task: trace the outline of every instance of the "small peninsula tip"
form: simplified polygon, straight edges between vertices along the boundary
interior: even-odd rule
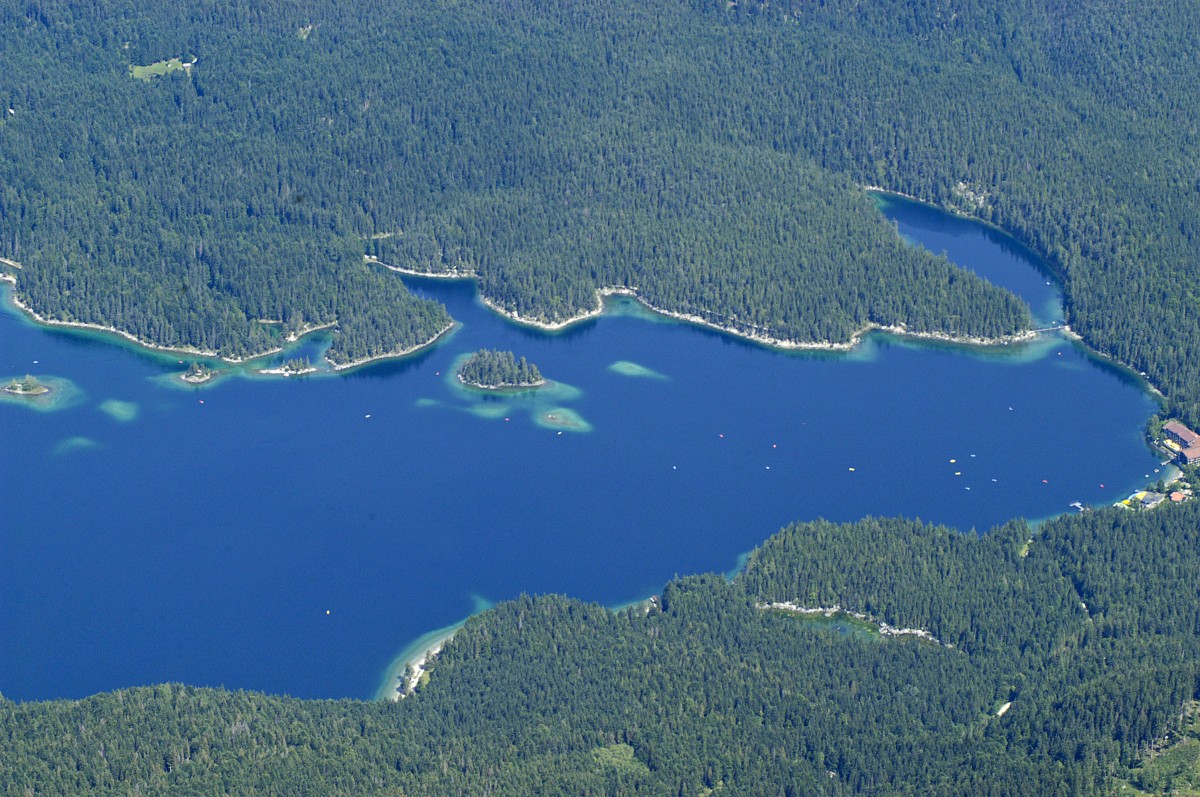
[[[302,358],[292,358],[287,360],[280,365],[272,368],[260,369],[258,373],[266,375],[295,376],[301,376],[317,372],[318,369],[312,365],[308,357]]]

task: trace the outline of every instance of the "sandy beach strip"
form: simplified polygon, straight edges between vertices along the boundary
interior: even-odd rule
[[[370,255],[364,255],[364,263],[381,266],[387,269],[404,275],[425,278],[444,280],[476,279],[478,275],[473,271],[467,270],[453,270],[438,272],[428,272],[392,265]]]
[[[446,644],[466,622],[465,619],[450,625],[424,634],[407,647],[389,664],[382,682],[376,694],[376,699],[398,701],[411,694],[417,687],[423,674],[427,671],[433,660],[442,650]]]

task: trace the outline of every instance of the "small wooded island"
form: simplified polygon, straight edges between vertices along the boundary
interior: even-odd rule
[[[26,397],[41,396],[50,392],[51,388],[40,381],[37,378],[27,374],[23,379],[13,379],[5,386],[4,391],[9,394],[13,395]]]
[[[179,376],[182,380],[191,384],[201,384],[214,378],[218,372],[199,362],[192,362],[187,371]]]
[[[474,353],[462,363],[458,371],[457,378],[462,384],[470,387],[487,390],[504,390],[537,388],[547,384],[536,365],[530,363],[523,357],[517,358],[512,351],[496,351],[483,349]]]

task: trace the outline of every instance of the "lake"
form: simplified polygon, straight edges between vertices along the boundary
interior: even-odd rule
[[[51,413],[0,403],[3,445],[0,541],[0,694],[18,700],[81,696],[119,687],[170,681],[318,697],[372,697],[405,644],[495,601],[529,593],[559,592],[613,606],[650,595],[676,574],[731,570],[741,556],[791,520],[899,514],[981,531],[1014,516],[1040,518],[1068,511],[1070,502],[1108,504],[1157,477],[1159,462],[1142,441],[1142,427],[1158,405],[1139,382],[1055,332],[1030,344],[982,350],[872,335],[851,354],[777,352],[704,329],[651,316],[630,300],[613,301],[610,314],[552,335],[510,324],[481,306],[470,282],[407,280],[416,291],[445,302],[461,326],[436,346],[411,358],[335,376],[290,379],[233,377],[202,388],[169,384],[180,363],[94,334],[41,329],[12,312],[0,312],[0,376],[41,375],[70,379],[74,401]],[[1034,257],[997,231],[912,203],[880,199],[901,234],[1018,292],[1030,302],[1040,326],[1057,320],[1061,297]],[[454,360],[480,347],[514,350],[559,384],[550,392],[512,397],[479,396],[452,383]],[[313,339],[298,352],[316,358],[321,341]]]

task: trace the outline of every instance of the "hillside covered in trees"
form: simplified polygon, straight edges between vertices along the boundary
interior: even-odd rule
[[[1152,15],[1113,1],[1068,8],[1035,0],[825,3],[700,0],[647,4],[618,0],[566,6],[533,0],[454,6],[404,4],[385,10],[310,0],[221,9],[198,3],[85,6],[44,0],[0,5],[6,37],[0,43],[0,256],[24,263],[17,290],[40,314],[111,324],[158,343],[212,347],[230,356],[260,350],[271,342],[256,318],[317,325],[336,319],[358,352],[430,335],[429,310],[358,260],[363,251],[407,268],[476,272],[487,295],[511,312],[551,320],[594,307],[596,287],[631,286],[656,307],[699,315],[724,326],[786,338],[844,340],[865,321],[976,335],[1006,334],[1025,325],[1014,301],[932,258],[902,250],[852,186],[875,183],[964,210],[1005,226],[1046,256],[1067,282],[1070,322],[1094,346],[1148,373],[1196,421],[1200,327],[1194,266],[1198,230],[1196,63],[1197,16],[1187,2],[1161,4]],[[130,70],[176,57],[190,65],[137,79]]]
[[[1037,532],[1015,521],[979,537],[909,521],[868,519],[848,526],[815,521],[788,527],[759,548],[733,583],[716,576],[683,577],[667,585],[659,600],[617,612],[561,597],[520,598],[472,618],[437,658],[427,683],[401,702],[309,701],[168,685],[120,691],[79,701],[18,704],[0,701],[2,794],[530,794],[944,794],[1041,795],[1106,793],[1150,745],[1185,721],[1182,708],[1197,695],[1200,660],[1200,502],[1167,511],[1132,513],[1114,509],[1053,520]],[[868,620],[810,615],[768,607],[779,603],[859,612]],[[927,631],[935,639],[878,634],[879,623]]]
[[[0,6],[0,257],[19,262],[17,295],[46,317],[116,325],[147,340],[242,355],[270,346],[274,319],[295,328],[338,322],[332,357],[345,361],[432,337],[445,319],[361,256],[414,270],[476,273],[486,296],[512,314],[554,322],[594,308],[598,287],[631,288],[653,306],[778,340],[844,341],[867,323],[985,337],[1013,334],[1029,325],[1021,303],[938,258],[903,247],[855,186],[877,184],[971,213],[1009,229],[1043,255],[1066,282],[1070,323],[1091,345],[1149,374],[1190,421],[1200,420],[1200,288],[1194,278],[1200,221],[1199,59],[1192,59],[1200,18],[1186,1],[1160,4],[1152,14],[1113,0],[1068,7],[1037,0],[828,3],[703,0],[422,4],[371,6],[298,0],[235,8],[190,2],[151,6],[123,0],[99,6],[39,0]]]
[[[34,310],[50,318],[114,325],[153,343],[211,348],[231,357],[263,350],[283,331],[338,323],[332,358],[344,362],[431,338],[446,320],[362,255],[409,269],[477,273],[486,296],[511,313],[557,321],[595,307],[597,287],[630,287],[651,305],[778,340],[845,341],[866,323],[991,338],[1026,328],[1028,313],[1015,299],[935,257],[903,246],[856,186],[873,182],[976,212],[1011,228],[1046,254],[1068,279],[1073,323],[1096,345],[1146,370],[1171,392],[1186,393],[1197,335],[1181,285],[1196,208],[1187,146],[1191,75],[1172,55],[1192,18],[1166,8],[1150,22],[1124,19],[1119,6],[1060,12],[1025,4],[844,4],[588,3],[397,4],[385,10],[313,0],[225,8],[193,2],[150,7],[125,1],[97,7],[43,0],[0,5],[0,185],[0,256],[19,262],[17,292]],[[1155,69],[1158,92],[1123,96],[1135,69]],[[1078,43],[1105,32],[1106,62]]]

